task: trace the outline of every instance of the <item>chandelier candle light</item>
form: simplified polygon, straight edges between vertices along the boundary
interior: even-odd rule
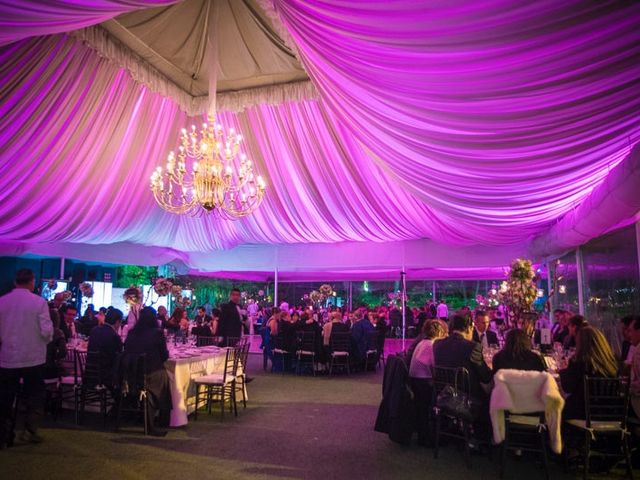
[[[198,133],[196,126],[192,125],[190,130],[182,129],[177,155],[173,151],[169,153],[165,170],[158,166],[151,176],[151,187],[155,200],[162,208],[171,213],[196,215],[206,212],[212,212],[221,218],[236,219],[249,215],[261,204],[264,196],[266,185],[261,176],[254,174],[252,162],[241,149],[242,136],[232,128],[226,133],[221,125],[216,122],[216,98],[219,44],[217,37],[220,1],[206,2],[208,22],[207,49],[209,61],[209,103],[207,121]]]
[[[266,186],[262,177],[254,174],[252,161],[239,149],[243,138],[232,128],[227,136],[213,117],[209,115],[209,121],[203,124],[198,136],[195,125],[190,126],[192,130],[182,129],[181,140],[177,155],[172,151],[168,156],[166,168],[158,167],[151,176],[151,189],[157,202],[163,209],[176,214],[197,214],[203,211],[215,213],[223,218],[236,219],[251,214],[262,202]]]

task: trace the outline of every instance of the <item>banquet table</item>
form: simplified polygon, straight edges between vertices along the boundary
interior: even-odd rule
[[[223,373],[225,361],[226,349],[215,347],[194,347],[181,350],[170,350],[170,357],[165,363],[165,367],[168,374],[171,392],[172,408],[170,419],[170,427],[185,426],[188,422],[188,415],[194,411],[196,386],[193,379],[199,376]],[[238,366],[240,372],[242,367]]]

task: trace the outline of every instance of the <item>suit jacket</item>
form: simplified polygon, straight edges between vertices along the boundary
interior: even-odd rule
[[[242,330],[242,321],[238,309],[238,305],[230,301],[230,302],[221,305],[220,308],[221,312],[217,331],[217,335],[223,337],[225,341],[229,337],[240,337]]]
[[[164,370],[164,363],[169,356],[166,344],[166,340],[162,331],[158,329],[146,329],[138,330],[134,327],[128,334],[124,346],[125,353],[146,354],[146,373],[148,374],[160,370]]]
[[[499,343],[497,333],[491,330],[488,330],[484,332],[487,339],[488,346],[489,345],[499,345]],[[473,340],[476,342],[480,343],[480,337],[477,331],[474,328],[473,335]]]
[[[368,319],[364,318],[356,322],[351,330],[351,335],[355,352],[355,353],[359,359],[364,359],[368,348],[375,348],[375,345],[368,345],[370,336],[370,332],[375,332],[375,328]]]
[[[459,333],[453,332],[450,336],[434,343],[434,359],[436,367],[440,366],[445,367],[465,368],[469,371],[470,389],[471,396],[481,399],[488,397],[479,383],[489,383],[492,378],[492,372],[486,364],[482,354],[482,347],[479,343],[467,340]]]

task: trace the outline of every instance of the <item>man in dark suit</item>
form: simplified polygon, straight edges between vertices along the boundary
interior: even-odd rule
[[[472,341],[473,331],[473,323],[469,316],[455,315],[451,322],[452,333],[449,337],[435,342],[433,348],[435,367],[442,367],[465,368],[469,371],[470,394],[477,406],[478,415],[474,424],[476,428],[476,435],[483,438],[489,436],[489,413],[488,409],[489,401],[488,395],[482,387],[480,383],[489,383],[492,379],[492,373],[484,360],[482,353],[482,347],[479,343]]]
[[[88,351],[96,351],[102,353],[103,363],[102,367],[104,372],[111,372],[114,360],[116,355],[122,352],[123,345],[120,337],[118,333],[123,317],[123,313],[118,309],[113,308],[108,310],[103,323],[101,323],[92,329],[89,336]]]
[[[494,345],[499,346],[497,333],[489,329],[490,323],[490,316],[486,311],[482,310],[476,311],[474,324],[475,328],[473,332],[473,341],[480,343],[484,349]]]
[[[233,288],[230,293],[229,302],[221,305],[220,308],[221,312],[218,327],[216,334],[221,337],[223,337],[223,345],[228,345],[228,338],[240,338],[242,330],[242,321],[239,304],[241,293],[237,288]]]

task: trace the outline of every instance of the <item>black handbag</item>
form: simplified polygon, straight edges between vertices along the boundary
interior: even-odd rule
[[[468,422],[473,422],[476,417],[477,410],[472,399],[467,392],[469,392],[469,379],[468,374],[465,369],[457,369],[455,376],[454,385],[445,385],[443,389],[438,393],[436,400],[436,407],[445,414],[453,417],[460,418]],[[462,376],[463,390],[458,387],[458,378]]]

